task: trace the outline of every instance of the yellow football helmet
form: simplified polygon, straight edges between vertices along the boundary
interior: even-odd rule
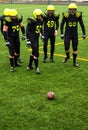
[[[33,16],[36,20],[37,16],[42,15],[42,10],[40,9],[35,9],[33,12]]]
[[[74,3],[72,3],[68,5],[68,9],[77,9],[77,5]]]
[[[3,12],[4,17],[5,16],[9,16],[10,14],[10,9],[9,8],[5,8]]]
[[[50,10],[55,11],[55,7],[52,5],[48,5],[47,10],[48,11],[52,11]]]
[[[15,9],[11,9],[10,12],[10,16],[17,16],[18,14],[17,10]]]

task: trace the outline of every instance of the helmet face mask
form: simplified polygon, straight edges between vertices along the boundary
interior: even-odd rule
[[[49,16],[52,16],[54,13],[54,11],[52,10],[50,10],[47,12]]]
[[[69,13],[73,15],[76,13],[77,9],[69,9]]]

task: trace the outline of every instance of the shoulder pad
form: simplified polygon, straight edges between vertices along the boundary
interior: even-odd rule
[[[16,17],[20,20],[23,19],[23,16],[19,15]]]
[[[47,17],[47,13],[45,11],[43,15],[45,17]]]
[[[30,17],[31,18],[27,18],[27,23],[34,23],[35,21],[35,19],[34,19]]]
[[[60,15],[59,14],[55,14],[53,15],[57,18],[59,18]]]
[[[69,12],[67,11],[65,12],[63,12],[62,15],[66,18],[70,17],[69,16]]]
[[[10,17],[5,17],[5,19],[7,22],[11,22],[12,21]]]
[[[82,12],[78,11],[77,11],[75,15],[77,16],[75,17],[79,17],[82,16]]]

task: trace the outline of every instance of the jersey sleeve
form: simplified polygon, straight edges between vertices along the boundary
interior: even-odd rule
[[[35,23],[35,20],[32,18],[27,18],[27,22],[26,31],[26,36],[29,41],[30,39],[30,31]]]
[[[65,21],[66,18],[64,13],[62,13],[62,20],[60,26],[60,31],[62,35],[63,33],[63,32]]]
[[[59,14],[55,16],[56,26],[56,30],[58,30],[59,26],[59,19],[60,15]]]
[[[8,26],[9,26],[11,21],[10,17],[5,17],[3,21],[3,25]]]
[[[77,18],[78,16],[79,23],[81,27],[83,35],[85,35],[86,31],[85,33],[85,28],[82,16],[82,12],[77,12]]]

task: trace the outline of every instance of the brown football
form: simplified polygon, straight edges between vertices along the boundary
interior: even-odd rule
[[[49,92],[48,91],[47,96],[49,100],[53,100],[55,96],[54,93],[55,92]]]

